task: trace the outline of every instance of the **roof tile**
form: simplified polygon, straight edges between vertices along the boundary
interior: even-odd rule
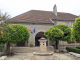
[[[57,12],[57,16],[54,15],[53,12],[47,11],[33,10],[32,10],[27,12],[12,18],[11,17],[11,22],[36,22],[40,23],[38,22],[43,23],[53,23],[49,20],[52,19],[56,19],[69,20],[75,20],[75,18],[79,17],[75,15],[69,13]]]

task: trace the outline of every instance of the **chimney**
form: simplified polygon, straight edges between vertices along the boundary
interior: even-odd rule
[[[56,17],[57,15],[57,8],[56,3],[53,8],[53,12]]]

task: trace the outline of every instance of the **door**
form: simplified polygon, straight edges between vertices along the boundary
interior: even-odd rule
[[[18,41],[17,46],[25,46],[25,42],[19,42]]]
[[[38,40],[42,37],[35,37],[35,46],[40,46],[40,44]]]

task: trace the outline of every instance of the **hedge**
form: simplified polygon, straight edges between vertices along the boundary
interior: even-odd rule
[[[80,49],[80,45],[79,47],[75,47],[78,49]]]
[[[5,46],[1,46],[0,44],[0,52],[2,52],[4,47]]]
[[[79,53],[80,55],[80,49],[71,47],[66,47],[66,50],[69,52]]]

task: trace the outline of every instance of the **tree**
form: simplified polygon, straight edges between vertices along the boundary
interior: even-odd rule
[[[6,26],[9,24],[10,16],[9,14],[5,12],[4,14],[2,13],[1,12],[0,10],[0,39],[4,33],[2,33],[6,30]]]
[[[7,47],[7,51],[5,52],[10,53],[10,43],[14,43],[15,44],[19,42],[19,41],[24,42],[28,41],[28,40],[30,36],[29,30],[27,29],[28,28],[23,25],[19,24],[11,24],[13,25],[8,25],[9,28],[4,32],[6,34],[3,34],[3,41],[8,42]]]
[[[49,33],[50,31],[50,29],[55,28],[57,28],[64,32],[64,33],[63,37],[57,38],[51,37],[53,38],[49,39],[52,43],[53,43],[55,40],[58,48],[59,50],[59,45],[58,47],[59,43],[59,39],[61,41],[68,41],[69,42],[70,41],[71,33],[71,28],[66,25],[60,24],[59,25],[55,25],[55,26],[49,29]],[[49,38],[51,36],[46,36]],[[58,34],[60,33],[55,32]]]
[[[0,31],[0,39],[2,37],[3,33],[4,32]]]
[[[44,32],[44,34],[53,44],[54,41],[58,41],[58,46],[57,44],[59,50],[59,40],[61,40],[62,36],[63,38],[64,32],[57,28],[51,27],[53,28],[51,28],[48,30]]]
[[[69,25],[60,24],[59,25],[55,25],[54,28],[56,28],[61,29],[64,33],[64,35],[62,39],[60,40],[64,41],[68,41],[69,42],[70,41],[71,33],[71,28],[67,26]]]
[[[6,11],[4,14],[0,11],[0,45],[1,43],[4,44],[7,42],[3,41],[3,37],[2,39],[4,32],[8,27],[5,27],[9,24],[10,16]],[[6,51],[6,46],[4,45],[3,53],[4,52]]]
[[[77,17],[75,20],[75,23],[73,23],[73,27],[71,33],[71,39],[72,41],[76,41],[79,42],[80,40],[80,15],[78,19]]]

